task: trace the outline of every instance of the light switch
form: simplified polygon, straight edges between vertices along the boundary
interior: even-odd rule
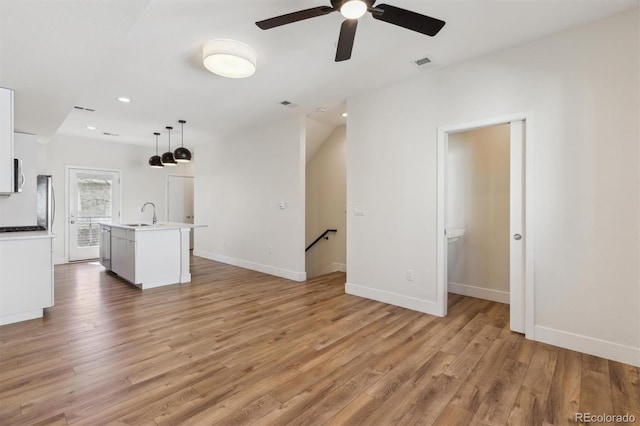
[[[286,207],[286,202],[284,201],[280,201],[279,204],[279,208],[281,209],[285,209]]]
[[[354,211],[354,216],[364,216],[364,209],[362,208],[355,208]]]

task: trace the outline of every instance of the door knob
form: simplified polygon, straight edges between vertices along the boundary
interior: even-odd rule
[[[75,224],[75,220],[71,220],[70,222],[71,224]]]
[[[513,240],[521,240],[522,236],[519,234],[514,234],[513,238],[515,239]]]

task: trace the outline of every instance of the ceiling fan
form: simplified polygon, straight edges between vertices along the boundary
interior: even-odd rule
[[[350,59],[354,42],[358,19],[367,12],[371,13],[373,18],[411,30],[430,36],[434,36],[446,25],[444,21],[401,8],[385,4],[374,6],[376,0],[330,0],[332,6],[320,6],[291,13],[256,22],[257,26],[264,30],[323,15],[338,11],[346,18],[342,24],[338,41],[335,62],[344,61]]]

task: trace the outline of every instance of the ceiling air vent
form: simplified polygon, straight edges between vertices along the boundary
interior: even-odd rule
[[[95,112],[96,110],[92,108],[85,107],[76,105],[75,107],[74,105],[74,109],[90,112]]]
[[[280,102],[280,104],[289,108],[294,108],[298,106],[298,105],[287,100],[284,100]]]
[[[431,68],[430,64],[431,65],[434,65],[433,64],[432,60],[428,57],[424,57],[419,59],[412,61],[412,63],[417,69],[421,70],[425,70]]]
[[[119,134],[115,133],[107,132],[103,132],[103,135],[110,136],[119,136]]]

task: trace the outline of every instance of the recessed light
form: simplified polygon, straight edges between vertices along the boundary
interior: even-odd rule
[[[326,112],[326,108],[320,107],[318,109],[317,107],[317,112],[321,113],[325,113]]]
[[[131,99],[126,97],[118,97],[117,100],[124,103],[128,103],[131,102]]]
[[[95,130],[98,129],[94,126],[89,125],[85,127],[88,129],[91,130]]]
[[[347,112],[345,112],[340,115],[343,117],[347,117],[348,116]]]

